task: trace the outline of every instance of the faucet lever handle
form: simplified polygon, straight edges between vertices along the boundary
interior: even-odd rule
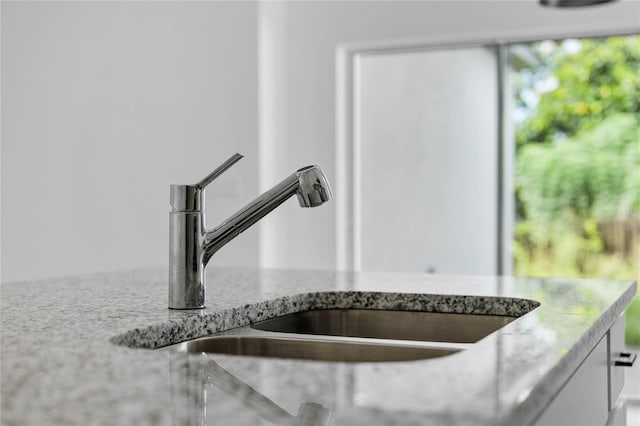
[[[203,191],[205,187],[243,157],[243,154],[236,153],[199,182],[193,185],[170,185],[170,203],[172,208],[172,212],[201,212],[204,207],[203,195]]]
[[[244,157],[244,154],[236,153],[228,159],[199,182],[194,185],[199,189],[203,189],[210,183],[218,177],[229,168],[238,161]]]

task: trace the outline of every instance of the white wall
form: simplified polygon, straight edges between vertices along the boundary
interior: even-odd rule
[[[209,225],[221,219],[258,194],[257,103],[257,4],[241,2],[2,2],[2,281],[7,281],[168,264],[168,236],[169,184],[195,182],[237,150],[247,156],[208,190]],[[258,265],[258,231],[251,229],[216,255],[212,262],[230,265]]]
[[[564,10],[541,8],[536,0],[496,1],[479,0],[469,1],[386,1],[288,2],[281,23],[286,26],[286,43],[287,60],[281,62],[281,72],[288,77],[287,93],[280,93],[287,110],[284,117],[288,142],[286,168],[308,163],[317,163],[325,169],[337,193],[344,190],[336,180],[336,62],[337,50],[345,46],[370,46],[379,42],[388,42],[393,45],[416,45],[456,41],[519,39],[523,37],[540,38],[555,36],[633,31],[640,32],[640,2],[633,0],[621,0],[608,5],[582,9]],[[285,237],[272,241],[270,261],[266,266],[305,268],[332,268],[336,266],[336,203],[331,203],[318,209],[312,215],[299,213],[292,205],[286,206],[276,219],[278,228]]]

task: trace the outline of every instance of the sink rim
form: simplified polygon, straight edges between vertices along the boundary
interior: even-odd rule
[[[223,309],[187,312],[180,312],[180,317],[140,327],[127,330],[109,339],[112,344],[133,349],[155,349],[249,325],[253,323],[292,313],[315,309],[338,308],[397,309],[427,312],[494,314],[500,315],[511,314],[519,318],[533,311],[541,305],[538,301],[521,297],[481,295],[433,293],[385,292],[378,291],[354,290],[341,291],[329,290],[293,294],[280,297],[261,299]]]

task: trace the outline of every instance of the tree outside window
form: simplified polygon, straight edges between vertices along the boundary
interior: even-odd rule
[[[640,36],[538,42],[527,46],[537,60],[537,65],[512,71],[513,88],[516,99],[514,118],[516,125],[516,220],[513,245],[515,275],[537,276],[571,276],[640,279]],[[626,312],[628,344],[640,345],[640,299],[638,295]]]

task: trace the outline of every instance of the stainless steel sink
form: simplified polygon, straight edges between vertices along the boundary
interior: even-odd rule
[[[466,348],[470,345],[511,322],[515,317],[503,316],[364,309],[330,309],[306,311],[287,315],[219,333],[215,335],[189,341],[174,345],[171,349],[189,353],[205,353],[336,362],[380,362],[407,361],[434,358],[450,355]]]
[[[335,336],[345,336],[363,338],[462,343],[471,343],[476,342],[514,320],[515,317],[487,315],[381,310],[347,309],[331,309],[300,312],[279,317],[251,325],[255,329],[273,332]]]
[[[363,341],[366,339],[347,339],[343,340],[327,338],[319,339],[249,335],[235,336],[227,336],[223,335],[207,337],[182,343],[176,346],[175,350],[191,353],[207,353],[293,359],[336,362],[385,362],[418,360],[445,356],[460,351],[458,347],[439,347],[431,345],[409,344],[399,341]]]

